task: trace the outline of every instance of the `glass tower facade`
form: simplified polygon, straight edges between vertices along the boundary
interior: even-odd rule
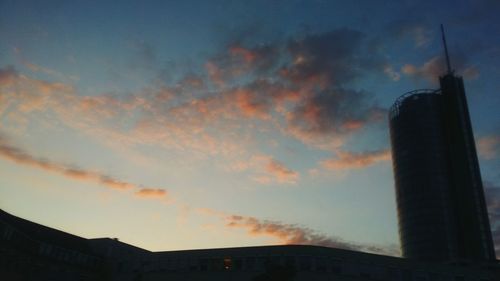
[[[475,146],[462,78],[449,73],[440,78],[440,90],[421,90],[410,92],[400,97],[390,109],[389,118],[398,213],[399,230],[403,257],[430,261],[495,260],[495,255]]]

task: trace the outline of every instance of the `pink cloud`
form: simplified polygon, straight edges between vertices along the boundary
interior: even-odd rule
[[[118,146],[128,148],[139,145],[155,145],[164,149],[181,151],[199,155],[222,155],[237,154],[240,158],[245,156],[245,143],[241,143],[242,135],[249,139],[257,133],[272,132],[295,138],[307,145],[330,150],[337,148],[352,134],[361,130],[374,121],[373,113],[379,108],[367,101],[365,93],[342,87],[346,83],[357,77],[359,67],[363,62],[358,55],[362,34],[352,30],[337,30],[328,33],[308,36],[299,40],[291,40],[283,45],[269,44],[250,46],[233,44],[205,64],[205,73],[198,75],[188,74],[170,85],[161,84],[153,85],[130,95],[97,94],[82,97],[71,85],[38,80],[21,75],[13,76],[20,86],[11,89],[12,94],[2,98],[9,101],[4,103],[8,111],[22,114],[27,122],[56,122],[99,140],[114,149]],[[299,174],[287,173],[283,170],[266,168],[269,164],[263,163],[255,179],[261,182],[296,182]],[[249,76],[242,81],[233,71],[243,69]],[[323,41],[337,52],[328,52],[322,47]],[[33,68],[40,71],[41,65]]]
[[[411,64],[407,64],[403,66],[401,70],[404,74],[415,77],[420,78],[424,78],[430,81],[437,81],[438,77],[446,73],[446,64],[444,60],[441,56],[435,56],[430,59],[420,66],[416,66]]]
[[[379,162],[387,161],[391,159],[391,154],[389,150],[381,150],[377,151],[365,152],[359,153],[355,153],[342,151],[338,151],[336,157],[324,160],[320,163],[323,168],[331,170],[344,169],[358,169],[367,167],[375,164]]]
[[[110,188],[123,190],[134,189],[139,189],[139,193],[142,189],[146,193],[151,192],[146,188],[141,188],[133,184],[124,181],[118,180],[110,176],[98,172],[81,169],[76,168],[49,160],[35,157],[22,150],[7,143],[6,139],[0,136],[0,156],[16,163],[41,169],[46,171],[55,173],[72,179],[97,183]],[[158,194],[158,190],[155,190]]]
[[[280,183],[294,183],[298,180],[299,176],[297,172],[290,169],[280,162],[274,159],[270,159],[266,166],[266,170],[269,174],[274,176],[276,180]]]
[[[270,117],[269,112],[268,114],[270,104],[264,99],[260,99],[254,92],[243,89],[240,89],[231,94],[235,96],[235,100],[236,104],[241,111],[245,116],[256,117],[263,119],[269,119]]]
[[[255,181],[262,184],[269,184],[273,183],[284,184],[295,184],[299,180],[300,176],[298,172],[291,169],[279,161],[268,155],[253,155],[250,159],[230,164],[229,170],[240,172],[249,172],[252,174],[251,178]]]
[[[437,83],[439,77],[447,73],[446,64],[444,57],[440,56],[434,56],[420,66],[418,66],[411,64],[406,64],[401,68],[401,72],[409,76],[419,79],[423,78],[429,81]],[[476,66],[466,65],[465,58],[459,56],[455,56],[453,63],[454,63],[453,67],[457,69],[457,73],[462,76],[466,79],[470,80],[477,79],[480,74],[479,70]]]
[[[257,57],[257,53],[256,53],[249,49],[239,46],[233,46],[229,48],[230,54],[236,56],[241,56],[247,64],[248,63],[252,63]]]
[[[315,245],[351,250],[377,253],[378,254],[385,254],[395,256],[400,256],[399,249],[395,246],[388,246],[364,245],[348,242],[342,239],[318,233],[310,229],[293,224],[288,224],[280,222],[265,220],[261,220],[254,217],[249,217],[237,215],[229,215],[225,217],[226,222],[226,226],[230,228],[240,228],[245,229],[250,236],[267,236],[277,239],[280,244],[292,244]]]

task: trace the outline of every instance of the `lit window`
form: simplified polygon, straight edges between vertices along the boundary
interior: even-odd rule
[[[231,258],[224,258],[223,263],[224,261],[224,269],[226,270],[230,270],[232,267],[232,262]]]

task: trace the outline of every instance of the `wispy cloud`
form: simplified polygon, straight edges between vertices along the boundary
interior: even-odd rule
[[[168,92],[169,99],[165,100],[152,93],[160,90],[154,89],[131,96],[118,98],[107,95],[95,95],[87,97],[79,97],[75,90],[61,83],[46,82],[15,74],[13,69],[2,69],[2,85],[7,86],[6,81],[16,77],[21,87],[13,91],[25,90],[26,98],[19,95],[10,96],[20,106],[39,96],[38,91],[44,88],[47,102],[44,107],[45,111],[55,110],[66,123],[83,124],[73,120],[81,120],[83,114],[88,124],[89,118],[98,119],[95,123],[105,123],[103,119],[122,119],[123,115],[138,116],[142,123],[154,127],[174,126],[186,116],[178,113],[187,113],[190,120],[188,124],[196,126],[192,131],[198,132],[222,122],[242,126],[242,120],[253,118],[275,121],[284,132],[308,144],[315,144],[315,139],[328,138],[325,143],[334,138],[340,139],[344,135],[358,130],[367,124],[378,120],[371,118],[380,109],[369,100],[369,94],[348,88],[348,83],[360,78],[371,70],[383,72],[385,63],[377,55],[362,48],[366,36],[357,30],[340,29],[263,45],[246,46],[241,43],[233,43],[206,62],[204,74],[194,77],[189,73],[170,85],[161,85],[161,92]],[[149,60],[154,60],[153,51],[147,45],[141,47]],[[196,85],[204,85],[207,80],[215,84],[216,88],[192,87],[194,81]],[[30,64],[31,68],[40,71],[43,67]]]
[[[228,168],[230,170],[238,172],[250,172],[253,180],[262,184],[269,184],[273,183],[286,184],[295,184],[299,180],[300,176],[298,172],[291,169],[281,162],[268,155],[255,155],[246,160],[230,164]]]
[[[395,81],[399,81],[401,77],[401,74],[397,71],[395,70],[393,66],[389,65],[386,65],[384,68],[384,72],[391,80]]]
[[[166,196],[167,195],[167,191],[163,189],[162,189],[143,188],[134,193],[136,196],[144,198],[162,198]]]
[[[13,123],[16,119],[26,127],[33,123],[42,122],[66,126],[101,141],[114,149],[118,146],[132,148],[142,145],[152,145],[170,151],[177,151],[197,157],[219,156],[241,160],[261,152],[248,150],[249,144],[259,136],[270,134],[284,138],[293,138],[312,148],[334,151],[343,145],[348,138],[374,123],[384,120],[385,109],[379,107],[371,98],[371,93],[352,88],[352,82],[361,79],[370,73],[378,72],[383,75],[386,63],[381,55],[368,47],[366,34],[350,29],[335,29],[324,33],[312,34],[264,44],[246,44],[241,41],[232,42],[206,62],[204,69],[187,73],[175,81],[154,83],[131,94],[100,94],[81,96],[77,89],[69,83],[45,81],[20,74],[11,67],[0,69],[0,90],[4,93],[0,105],[0,116],[11,115]],[[261,175],[253,178],[263,182],[295,183],[300,176],[297,172],[276,161],[268,161],[259,167]],[[154,50],[146,44],[138,44],[145,60],[155,61]],[[35,71],[41,71],[42,66],[34,66]],[[7,125],[0,125],[3,130],[7,130]],[[21,128],[12,124],[9,128]]]
[[[387,161],[391,159],[391,154],[389,150],[380,150],[376,151],[372,151],[357,153],[342,151],[338,151],[336,157],[324,160],[320,163],[323,168],[332,170],[343,169],[357,169],[364,168],[368,166],[376,164],[380,162]]]
[[[419,79],[425,79],[432,82],[437,83],[439,77],[443,75],[447,72],[445,58],[440,55],[431,58],[420,66],[411,64],[406,64],[401,68],[401,72],[409,76]],[[461,75],[466,79],[472,80],[478,78],[480,73],[478,68],[472,65],[467,64],[466,57],[462,55],[458,54],[453,57],[453,63],[452,67]]]
[[[270,159],[266,167],[266,171],[277,179],[278,182],[288,182],[295,183],[299,177],[299,174],[296,172],[287,167],[282,163],[274,159]]]
[[[230,215],[225,218],[227,227],[234,228],[244,228],[250,236],[267,236],[275,238],[282,244],[293,244],[316,245],[351,250],[367,252],[371,252],[379,254],[385,254],[395,256],[400,256],[399,249],[395,246],[386,246],[364,245],[348,242],[342,239],[318,233],[308,228],[292,224],[287,224],[279,222],[266,220],[260,220],[254,217],[248,217],[236,215]]]
[[[8,144],[4,136],[0,136],[0,156],[4,158],[19,164],[33,167],[58,174],[75,180],[86,181],[93,182],[110,188],[122,190],[130,190],[134,189],[138,190],[135,195],[142,196],[162,197],[166,195],[166,191],[162,189],[158,189],[146,188],[127,182],[116,179],[108,175],[98,172],[81,169],[59,163],[49,160],[35,157],[23,150]]]

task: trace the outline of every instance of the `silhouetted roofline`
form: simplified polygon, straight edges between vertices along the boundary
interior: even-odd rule
[[[40,242],[49,243],[62,247],[70,249],[76,249],[82,252],[89,254],[93,253],[87,243],[88,239],[57,229],[49,227],[18,217],[7,212],[0,208],[0,221],[2,221],[20,233],[32,240],[35,240]]]
[[[391,107],[389,109],[389,118],[391,119],[396,115],[399,113],[399,109],[400,107],[407,98],[419,95],[437,94],[441,94],[441,89],[416,89],[418,90],[413,90],[406,93],[398,97]]]

